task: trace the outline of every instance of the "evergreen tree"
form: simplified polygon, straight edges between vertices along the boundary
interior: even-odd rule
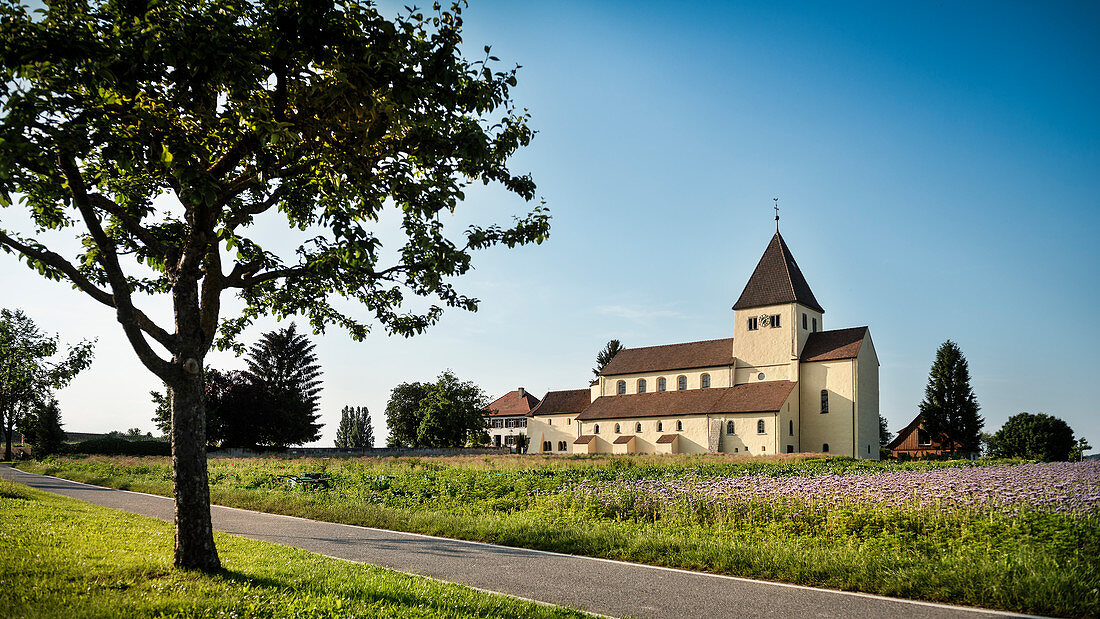
[[[887,446],[892,439],[893,434],[888,430],[888,421],[884,416],[880,414],[879,417],[880,443],[880,451],[885,453]]]
[[[264,333],[259,342],[250,348],[246,361],[249,379],[267,396],[258,404],[264,407],[258,444],[281,447],[313,441],[320,437],[319,408],[320,377],[322,373],[314,351],[315,345],[296,331],[296,325],[292,323],[287,328]]]
[[[598,376],[603,369],[620,351],[624,349],[620,341],[616,339],[612,339],[607,343],[603,349],[598,352],[596,359],[597,363],[597,367],[592,369],[593,373]]]
[[[357,407],[346,406],[342,409],[341,420],[337,433],[335,444],[337,448],[355,449],[372,448],[374,444],[373,430],[368,409],[366,406]]]
[[[959,347],[948,339],[938,349],[930,373],[924,399],[920,404],[919,408],[925,430],[945,443],[951,451],[960,450],[967,453],[977,453],[980,449],[982,428],[985,420],[977,414],[980,408],[970,383],[968,364]]]
[[[45,402],[38,405],[24,418],[21,430],[31,446],[33,455],[38,458],[53,454],[59,453],[64,443],[65,436],[60,419],[60,412],[57,400],[51,394]]]

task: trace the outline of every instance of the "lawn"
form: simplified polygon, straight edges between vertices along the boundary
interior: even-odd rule
[[[903,597],[1062,616],[1098,616],[1100,610],[1100,463],[939,462],[881,463],[839,458],[782,457],[759,459],[698,456],[561,457],[503,457],[352,459],[211,459],[211,492],[215,503],[311,518]],[[28,463],[20,468],[98,484],[162,494],[171,492],[168,459],[86,457]],[[329,491],[291,489],[280,475],[322,470],[336,481]]]
[[[35,490],[0,479],[0,607],[6,617],[355,617],[587,617],[573,610],[536,604],[389,570],[324,557],[301,550],[219,534],[216,539],[225,570],[216,577],[170,569],[173,537],[172,524],[146,517],[124,513]]]

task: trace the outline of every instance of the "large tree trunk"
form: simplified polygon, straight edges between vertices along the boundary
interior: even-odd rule
[[[182,369],[177,380],[170,384],[172,403],[171,449],[172,454],[176,533],[174,563],[175,567],[213,572],[220,569],[220,561],[213,541],[207,467],[203,367],[205,348],[199,322],[199,309],[197,287],[194,282],[178,284],[173,290],[177,329],[181,353],[173,360]]]

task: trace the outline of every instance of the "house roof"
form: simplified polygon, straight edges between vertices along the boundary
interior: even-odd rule
[[[867,337],[868,327],[859,327],[811,333],[808,338],[802,350],[801,361],[806,362],[834,360],[855,358],[858,354],[863,340]]]
[[[737,302],[733,306],[734,310],[796,302],[824,314],[824,310],[818,303],[781,235],[777,231],[766,249]]]
[[[893,440],[887,444],[886,448],[892,450],[897,449],[912,432],[920,428],[922,419],[919,413],[910,423],[899,431]],[[948,441],[949,437],[946,433],[942,433],[937,442],[941,444]]]
[[[633,435],[629,435],[625,436],[621,436],[616,438],[613,442],[615,444],[626,444],[635,438]]]
[[[572,390],[550,391],[545,394],[541,402],[528,413],[528,416],[569,413],[580,413],[591,401],[591,392],[589,388]]]
[[[511,391],[494,401],[486,407],[486,416],[522,416],[526,415],[541,402],[539,399],[521,388],[516,390]]]
[[[726,413],[761,412],[771,412],[778,411],[797,383],[788,381],[768,381],[721,388],[698,389],[600,397],[595,400],[578,415],[576,419],[585,421],[608,419]]]
[[[676,434],[666,434],[661,436],[657,439],[656,443],[661,444],[667,444],[671,443],[675,441],[678,435]]]
[[[720,339],[654,346],[622,349],[601,371],[601,376],[664,371],[729,365],[733,363],[733,338]]]
[[[588,444],[596,438],[595,435],[579,435],[573,444]]]

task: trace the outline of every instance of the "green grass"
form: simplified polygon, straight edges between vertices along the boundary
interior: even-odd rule
[[[832,510],[809,526],[782,510],[761,509],[762,516],[740,521],[692,516],[650,520],[627,513],[607,513],[580,502],[563,501],[557,490],[585,479],[604,481],[755,474],[774,476],[915,471],[990,463],[946,462],[881,463],[839,458],[606,457],[555,458],[514,456],[425,459],[216,459],[210,461],[211,497],[218,504],[316,519],[781,581],[910,598],[1062,616],[1100,616],[1100,528],[1096,518],[1051,514],[942,514],[889,508],[855,506]],[[102,485],[167,495],[172,491],[168,459],[88,457],[21,464],[24,469]],[[332,491],[290,490],[279,475],[321,469],[337,481]]]
[[[119,512],[0,480],[0,608],[4,617],[358,617],[581,617],[582,613],[557,607],[545,606],[379,568],[324,557],[301,550],[219,534],[215,537],[225,571],[215,576],[170,569],[173,539],[172,524],[150,518]]]

